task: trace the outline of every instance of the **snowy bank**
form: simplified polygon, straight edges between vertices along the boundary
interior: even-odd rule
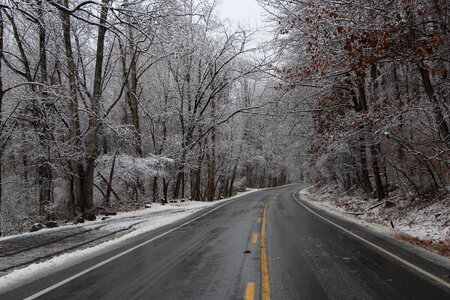
[[[119,213],[104,221],[100,220],[88,223],[64,226],[56,228],[47,229],[36,232],[17,235],[0,238],[0,242],[13,242],[18,239],[35,238],[43,239],[51,233],[58,233],[69,228],[81,228],[86,229],[95,228],[96,232],[100,231],[106,234],[110,232],[120,231],[123,228],[131,230],[119,237],[113,236],[109,240],[87,248],[80,247],[74,251],[61,254],[44,261],[31,264],[23,268],[14,270],[10,273],[0,277],[0,291],[5,292],[28,283],[38,278],[41,278],[100,255],[106,253],[123,245],[126,241],[153,230],[170,224],[176,222],[193,214],[205,208],[215,206],[231,200],[257,191],[256,189],[252,189],[229,198],[212,202],[187,201],[174,203],[170,203],[166,205],[152,204],[151,208],[144,209],[137,211]],[[40,255],[49,248],[49,244],[44,244],[45,247],[36,252],[36,248],[26,252],[25,255],[33,256]],[[66,240],[63,244],[67,244]]]
[[[376,227],[380,230],[387,232],[394,236],[430,250],[446,257],[450,256],[450,206],[448,197],[428,199],[411,198],[401,194],[393,195],[389,198],[382,201],[360,197],[341,196],[333,187],[327,186],[321,187],[313,186],[300,192],[307,200],[325,209],[340,213],[348,219],[359,220],[363,220]]]

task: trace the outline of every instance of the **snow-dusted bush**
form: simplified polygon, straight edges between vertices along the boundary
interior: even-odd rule
[[[154,155],[142,158],[123,154],[118,155],[103,155],[98,158],[96,166],[97,174],[96,182],[97,188],[95,192],[97,205],[103,204],[107,188],[107,185],[115,157],[114,169],[113,171],[112,186],[113,190],[116,194],[110,200],[110,204],[114,206],[128,207],[130,203],[140,203],[150,200],[150,182],[156,176],[158,177],[166,175],[166,170],[173,164],[173,160],[164,156],[156,156]],[[116,195],[121,199],[117,199]],[[99,189],[103,190],[100,193]]]
[[[144,180],[149,179],[155,176],[164,176],[165,174],[166,167],[173,163],[172,159],[162,156],[151,156],[142,158],[123,154],[121,155],[117,155],[115,159],[114,175],[114,179],[123,181],[129,184],[136,183],[140,180]],[[114,155],[103,155],[98,158],[97,163],[97,170],[104,176],[110,173],[113,162]]]

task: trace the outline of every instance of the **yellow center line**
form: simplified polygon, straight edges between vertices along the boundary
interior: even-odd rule
[[[276,190],[270,194],[265,202],[262,216],[261,231],[260,239],[261,249],[261,300],[270,300],[271,296],[270,287],[270,282],[268,265],[268,261],[266,245],[266,225],[267,211],[268,203],[272,198],[276,194],[284,191],[287,188],[280,190]]]
[[[261,300],[270,300],[270,283],[268,265],[266,246],[265,241],[266,226],[266,222],[267,208],[268,202],[272,196],[271,194],[265,203],[264,208],[261,227],[261,235],[260,239],[261,247]]]
[[[258,239],[258,234],[253,234],[252,237],[252,243],[255,243],[253,244],[257,243]]]
[[[245,296],[244,300],[254,300],[255,290],[255,283],[253,282],[249,282],[246,287]]]
[[[277,193],[285,190],[277,190],[271,193],[267,198],[260,211],[262,214],[262,218],[258,218],[256,222],[261,223],[261,233],[260,237],[261,251],[261,300],[270,300],[270,285],[267,253],[265,241],[267,208],[269,200]],[[254,300],[255,290],[255,282],[249,282],[246,287],[245,296],[244,300]],[[257,243],[258,234],[252,234],[252,243]]]

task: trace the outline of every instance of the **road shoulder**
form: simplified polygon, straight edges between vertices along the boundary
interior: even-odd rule
[[[415,245],[396,238],[396,232],[389,228],[378,224],[374,224],[358,218],[350,214],[347,214],[312,198],[305,188],[293,194],[294,199],[309,209],[313,212],[330,221],[382,248],[400,258],[412,263],[419,268],[434,275],[449,284],[448,274],[450,269],[450,259]]]
[[[184,223],[194,219],[222,205],[242,198],[259,190],[253,190],[248,192],[239,194],[233,197],[210,203],[207,205],[177,210],[169,210],[155,214],[144,215],[140,214],[139,220],[133,219],[132,220],[126,219],[124,224],[114,224],[113,229],[120,227],[127,226],[131,229],[120,236],[114,235],[105,236],[103,239],[97,239],[95,243],[89,244],[81,243],[79,247],[77,243],[73,244],[68,251],[58,252],[53,255],[51,252],[46,254],[44,259],[32,260],[42,254],[34,248],[17,254],[32,262],[21,266],[17,269],[12,268],[10,272],[0,277],[0,289],[3,293],[27,284],[39,278],[50,276],[62,272],[70,267],[74,267],[72,271],[80,270],[97,261],[103,260],[118,254],[125,249],[135,246],[145,240],[151,239],[179,226]],[[31,235],[26,234],[25,237],[31,236],[35,238],[44,237],[49,234],[49,231],[37,232]],[[82,241],[86,237],[81,234],[77,238]],[[17,237],[10,237],[3,239],[13,241]],[[94,222],[85,226],[97,226]],[[130,226],[130,222],[138,226]],[[29,247],[25,243],[24,247]],[[42,247],[48,247],[47,244]]]

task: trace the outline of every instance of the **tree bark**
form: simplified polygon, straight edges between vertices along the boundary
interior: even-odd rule
[[[379,154],[377,150],[380,148],[378,144],[376,145],[372,136],[372,132],[371,127],[368,127],[368,133],[370,137],[370,145],[369,147],[371,155],[371,162],[375,185],[378,199],[381,200],[386,197],[381,177],[380,173],[379,158]],[[377,70],[377,66],[375,63],[371,65],[371,75],[372,95],[373,99],[378,99],[378,93]]]
[[[106,206],[109,206],[110,204],[110,199],[112,188],[112,184],[114,173],[116,157],[116,155],[114,155],[110,172],[110,176],[109,177],[107,190],[105,199],[106,203]]]
[[[126,91],[125,94],[125,100],[130,110],[133,128],[133,143],[136,154],[141,158],[143,154],[142,147],[140,123],[139,113],[138,92],[138,82],[137,69],[138,51],[135,45],[135,40],[132,25],[128,23],[127,40],[129,46],[123,45],[119,39],[121,50],[123,74],[123,78]],[[129,67],[127,62],[129,56]],[[124,1],[124,3],[128,3],[128,1]]]
[[[70,144],[72,148],[72,151],[77,152],[81,150],[80,139],[81,134],[78,107],[77,84],[77,69],[73,54],[71,38],[71,25],[69,13],[62,10],[60,11],[61,17],[67,67],[68,71],[67,74],[69,85],[70,101],[69,105],[70,121],[69,135],[70,137]],[[71,189],[71,200],[68,205],[69,211],[75,215],[81,211],[82,195],[82,184],[83,168],[78,159],[72,159],[69,163],[70,174],[69,177]],[[69,0],[64,0],[63,5],[67,8],[69,4]]]
[[[4,94],[3,85],[3,72],[2,65],[4,53],[4,47],[3,49],[4,41],[4,28],[3,9],[0,9],[0,125],[3,125],[3,98]],[[0,219],[2,216],[2,202],[3,182],[3,155],[4,149],[3,145],[0,149]],[[0,237],[2,234],[2,224],[0,221]]]
[[[40,192],[39,191],[40,214],[46,216],[47,220],[51,218],[48,208],[53,199],[53,171],[50,162],[50,149],[48,145],[48,141],[52,140],[51,127],[48,116],[52,108],[50,101],[48,92],[45,90],[48,83],[48,71],[47,62],[46,35],[43,1],[37,1],[38,8],[39,42],[39,62],[40,78],[39,82],[42,83],[43,87],[39,88],[42,99],[42,105],[38,98],[35,102],[36,107],[34,109],[35,118],[38,118],[37,125],[41,146],[47,155],[39,164],[38,171],[38,181]]]
[[[362,186],[366,193],[371,193],[373,190],[370,180],[368,168],[366,146],[367,148],[366,134],[366,130],[364,124],[359,127],[360,131],[359,142],[359,152]],[[358,107],[362,113],[367,113],[368,109],[367,101],[367,97],[365,87],[365,77],[361,77],[363,78],[359,78],[357,85],[359,94],[358,101]]]
[[[211,143],[209,159],[208,178],[208,195],[207,199],[209,202],[214,201],[216,188],[215,182],[216,172],[216,130],[214,126],[211,133]],[[216,102],[214,98],[211,102],[211,114],[213,122],[213,125],[216,121]]]
[[[376,146],[372,143],[371,142],[370,149],[371,155],[372,167],[376,189],[378,199],[381,200],[385,198],[386,197],[381,177],[380,173],[380,169],[378,161],[378,153],[376,149]]]
[[[107,30],[106,25],[108,10],[108,6],[109,0],[102,0],[101,5],[96,50],[96,55],[93,85],[93,90],[91,100],[91,110],[89,120],[90,129],[87,135],[86,148],[86,168],[83,180],[82,191],[83,203],[82,210],[84,211],[88,211],[92,210],[94,206],[93,197],[94,177],[95,163],[97,155],[97,137],[101,124],[99,119],[100,113],[100,103],[102,95],[103,71],[103,64],[105,41],[106,32]]]
[[[139,113],[138,96],[137,60],[137,51],[134,45],[134,38],[131,26],[129,26],[130,53],[130,89],[128,94],[127,92],[128,97],[127,101],[130,108],[131,114],[134,130],[133,129],[134,137],[134,142],[135,150],[138,156],[142,157],[143,153],[142,148],[141,134]]]
[[[233,168],[232,176],[231,176],[229,185],[228,190],[228,196],[231,197],[233,193],[234,183],[236,175],[238,163],[237,161]]]
[[[421,75],[423,85],[426,92],[430,100],[433,104],[433,112],[435,116],[435,121],[439,129],[439,132],[442,140],[448,142],[450,139],[449,132],[449,128],[445,117],[441,110],[439,102],[436,96],[435,97],[434,89],[429,76],[429,72],[426,69],[425,65],[422,62],[418,64],[418,68]]]

